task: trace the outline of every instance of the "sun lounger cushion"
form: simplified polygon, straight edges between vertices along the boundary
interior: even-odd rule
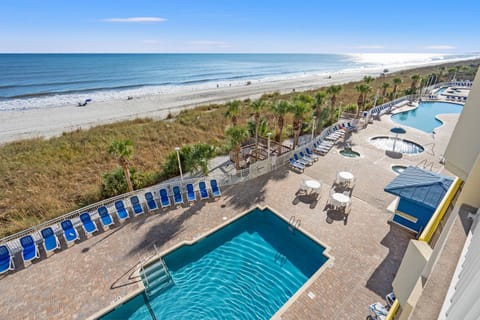
[[[134,213],[138,215],[144,213],[143,208],[139,200],[138,196],[132,196],[130,199]]]
[[[56,249],[60,246],[59,245],[58,239],[53,230],[50,226],[46,228],[41,230],[41,234],[44,241],[43,242],[44,247],[46,252],[48,252]]]
[[[129,216],[127,211],[125,208],[124,204],[122,200],[119,200],[115,202],[115,207],[117,211],[117,215],[119,219],[119,220],[123,220],[129,218]]]
[[[73,226],[72,222],[70,220],[66,220],[61,222],[61,226],[64,232],[65,239],[69,242],[76,240],[78,238],[78,234]]]
[[[107,208],[104,206],[98,208],[98,212],[100,217],[100,221],[102,222],[103,226],[108,226],[113,224],[113,220],[111,216],[108,212]]]
[[[175,186],[172,188],[174,195],[174,203],[177,204],[183,204],[183,197],[179,186]]]
[[[209,195],[206,187],[206,183],[204,181],[200,181],[202,182],[199,182],[199,191],[201,199],[208,199],[209,197]]]
[[[0,274],[1,274],[9,270],[13,270],[14,268],[13,257],[8,249],[5,245],[1,245],[3,246],[0,246]]]
[[[170,206],[170,202],[168,194],[166,189],[160,189],[159,194],[160,192],[160,200],[162,208]]]
[[[191,184],[187,184],[186,187],[187,200],[190,201],[196,201],[196,196],[193,185]]]
[[[22,257],[24,261],[29,261],[34,259],[38,257],[38,252],[37,247],[32,236],[28,235],[21,238],[20,241],[22,248]]]
[[[218,186],[217,180],[213,179],[211,181],[210,179],[211,191],[212,189],[212,194],[214,197],[218,197],[221,196],[221,192]]]
[[[145,194],[145,198],[147,202],[148,209],[150,210],[154,210],[158,209],[158,206],[153,196],[152,192],[148,192],[146,193]]]
[[[82,223],[84,229],[86,233],[92,233],[96,231],[97,231],[97,227],[94,222],[93,222],[89,213],[87,212],[80,214],[80,219]]]

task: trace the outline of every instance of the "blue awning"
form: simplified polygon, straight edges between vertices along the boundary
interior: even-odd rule
[[[443,198],[453,182],[453,178],[441,175],[415,167],[411,166],[407,168],[384,188],[384,191],[416,203],[425,207],[435,210]]]

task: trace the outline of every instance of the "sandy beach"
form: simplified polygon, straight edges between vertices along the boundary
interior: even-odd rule
[[[80,128],[85,129],[98,125],[139,118],[165,119],[169,113],[174,114],[184,109],[215,103],[221,103],[235,99],[258,98],[263,94],[277,91],[281,93],[304,91],[334,84],[341,84],[360,80],[367,75],[378,77],[383,69],[379,69],[362,72],[340,73],[332,73],[330,78],[324,75],[306,75],[292,79],[266,82],[254,81],[249,85],[229,86],[194,91],[188,90],[134,98],[130,100],[115,100],[104,102],[93,101],[84,107],[68,106],[40,109],[29,109],[18,111],[0,111],[0,120],[2,127],[0,134],[0,144],[22,139],[41,137],[47,138]],[[390,72],[417,68],[422,66],[395,68],[389,68]]]

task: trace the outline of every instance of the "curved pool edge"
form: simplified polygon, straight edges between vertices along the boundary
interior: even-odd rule
[[[389,116],[389,120],[396,125],[405,126],[411,129],[419,130],[421,132],[428,134],[430,134],[437,129],[441,128],[445,125],[444,121],[438,118],[438,116],[445,115],[460,115],[461,111],[457,113],[439,113],[435,115],[434,114],[434,119],[442,124],[432,129],[432,132],[428,132],[422,129],[414,127],[404,123],[397,122],[393,117],[400,114],[409,112],[418,109],[420,105],[420,102],[427,103],[443,103],[461,106],[463,108],[465,104],[466,103],[459,103],[455,101],[435,100],[437,101],[421,101],[416,104],[416,106],[406,110],[394,110],[398,112],[393,113]]]
[[[140,273],[141,267],[145,268],[153,264],[166,255],[178,249],[183,246],[191,246],[214,233],[225,227],[256,209],[263,211],[265,210],[269,210],[286,223],[289,224],[288,220],[271,207],[267,205],[263,206],[255,205],[235,216],[226,220],[218,226],[196,237],[190,241],[184,240],[170,248],[153,255],[133,272],[133,276],[140,278]],[[322,254],[327,258],[323,264],[285,303],[276,313],[272,315],[271,319],[277,319],[297,300],[300,295],[304,293],[311,284],[320,277],[327,267],[332,267],[335,259],[330,253],[331,248],[327,245],[323,243],[316,237],[304,229],[300,226],[298,230],[325,249]],[[142,280],[137,282],[139,288],[135,290],[135,291],[124,296],[108,306],[100,310],[89,317],[87,317],[87,320],[95,320],[99,319],[107,314],[140,294],[145,293],[145,288]]]
[[[400,140],[408,142],[416,145],[421,147],[422,149],[422,151],[417,153],[401,153],[402,155],[407,156],[415,156],[422,155],[423,152],[425,152],[426,148],[421,144],[411,140],[399,138],[397,139]],[[370,145],[374,147],[378,150],[386,151],[390,151],[389,150],[383,149],[378,147],[370,141],[373,139],[373,140],[376,138],[391,138],[391,136],[383,135],[379,135],[377,136],[371,136],[366,139],[366,140]]]

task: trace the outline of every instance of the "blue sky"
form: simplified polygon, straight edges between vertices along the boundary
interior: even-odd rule
[[[342,1],[222,0],[61,0],[0,0],[0,52],[247,52],[324,53],[385,52],[429,52],[452,53],[480,52],[479,1],[394,1],[347,0]]]

